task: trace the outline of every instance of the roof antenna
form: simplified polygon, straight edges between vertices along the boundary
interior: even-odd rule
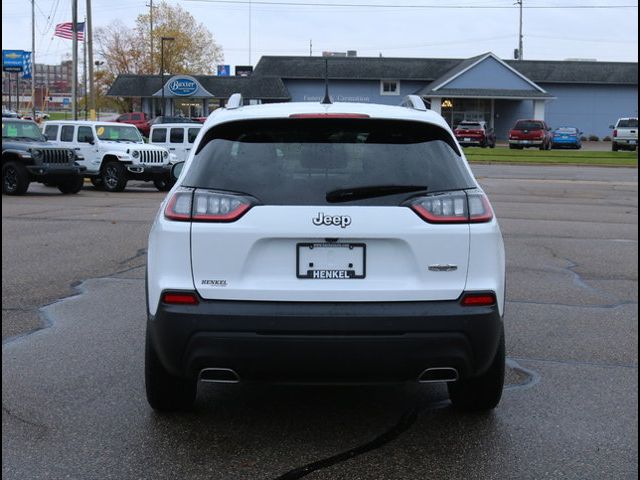
[[[328,59],[325,58],[325,95],[322,101],[321,100],[321,104],[333,104],[329,95],[328,78]]]

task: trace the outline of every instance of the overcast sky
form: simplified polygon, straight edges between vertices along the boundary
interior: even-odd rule
[[[311,39],[313,56],[325,51],[357,50],[359,56],[414,57],[444,57],[465,58],[490,51],[505,59],[511,58],[518,41],[518,8],[513,0],[262,0],[256,3],[220,3],[203,0],[169,0],[173,4],[179,4],[207,26],[223,49],[226,64],[237,65],[256,64],[261,55],[309,55],[309,43]],[[555,6],[608,7],[604,8],[556,8],[550,9],[524,8],[524,59],[546,59],[559,60],[572,58],[638,62],[638,1],[628,0],[523,0],[526,7]],[[71,41],[53,37],[54,24],[71,21],[71,0],[36,0],[36,58],[38,63],[55,64],[71,52]],[[29,0],[2,0],[2,48],[31,50],[31,9]],[[148,12],[148,0],[92,0],[94,28],[105,25],[118,18],[132,27],[137,14]],[[364,7],[265,5],[269,1],[291,3],[368,4]],[[478,8],[408,8],[395,7],[377,8],[370,5],[423,5],[482,7]],[[79,19],[84,18],[86,0],[79,0]],[[491,6],[507,7],[499,9],[485,8]]]

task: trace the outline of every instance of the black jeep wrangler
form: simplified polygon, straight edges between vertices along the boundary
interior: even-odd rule
[[[83,173],[86,168],[75,162],[80,158],[72,149],[55,147],[51,144],[46,142],[46,138],[42,133],[34,121],[2,118],[2,193],[10,195],[20,195],[25,193],[32,181],[38,182],[57,187],[64,194],[74,194],[79,192],[83,186],[84,178]]]

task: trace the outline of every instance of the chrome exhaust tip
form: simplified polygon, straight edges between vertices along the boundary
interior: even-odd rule
[[[199,380],[203,382],[216,383],[239,383],[240,379],[239,375],[232,369],[224,368],[205,368],[200,371],[199,376]]]
[[[450,367],[435,367],[426,369],[422,372],[418,378],[418,383],[452,382],[457,381],[459,377],[457,369]]]

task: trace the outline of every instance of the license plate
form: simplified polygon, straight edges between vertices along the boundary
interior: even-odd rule
[[[463,141],[466,142],[470,142],[471,139],[469,138],[464,138]]]
[[[522,140],[521,143],[523,144],[527,144],[530,142],[527,140]]]
[[[360,279],[365,278],[366,246],[362,243],[298,243],[297,248],[297,278],[306,279]]]
[[[631,145],[635,145],[636,143],[636,141],[634,140],[630,140],[628,143]]]

